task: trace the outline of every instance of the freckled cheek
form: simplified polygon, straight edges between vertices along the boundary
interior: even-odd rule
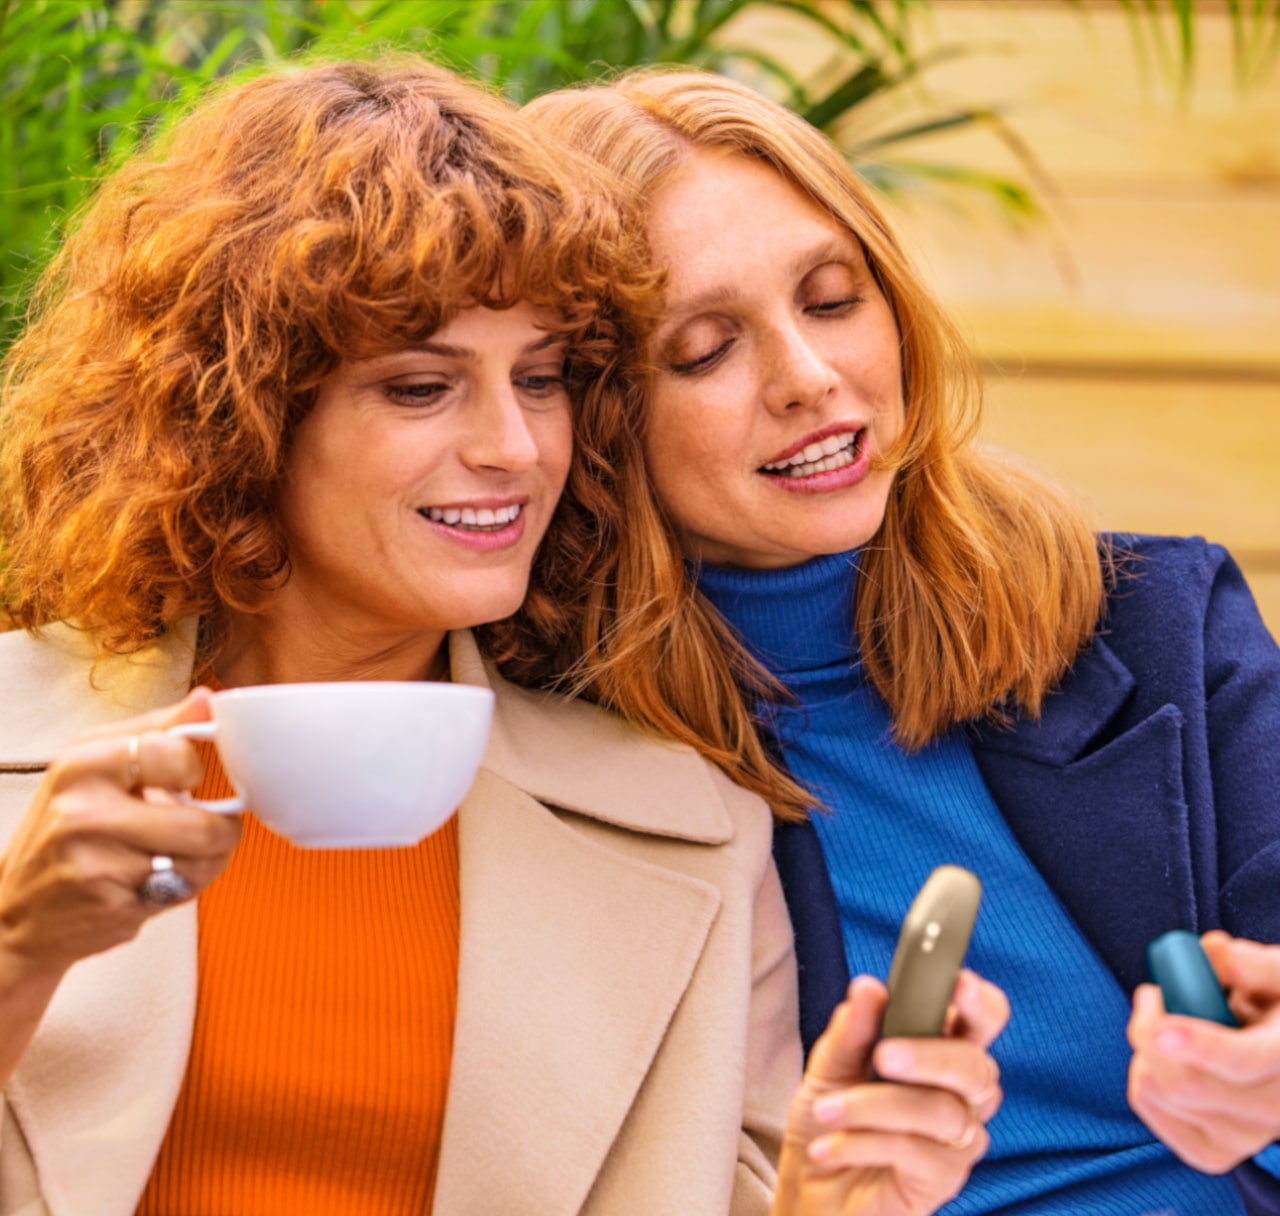
[[[654,402],[645,446],[649,471],[660,498],[678,521],[690,527],[690,520],[678,518],[686,512],[701,517],[722,508],[725,497],[741,495],[739,454],[746,450],[740,433],[742,409],[736,401],[681,396]]]
[[[905,424],[905,412],[901,396],[896,395],[877,401],[875,414],[872,421],[873,431],[881,447],[894,441],[900,434]]]
[[[874,403],[877,425],[897,428],[902,425],[905,413],[901,364],[899,358],[887,357],[874,365],[862,368],[860,378],[865,393]]]
[[[546,420],[548,424],[534,436],[539,454],[539,466],[554,499],[562,493],[572,465],[574,449],[572,418],[566,411],[565,416]]]

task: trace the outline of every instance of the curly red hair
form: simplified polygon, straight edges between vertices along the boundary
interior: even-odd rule
[[[105,182],[38,286],[29,327],[7,358],[0,435],[0,596],[12,623],[31,629],[57,619],[79,622],[108,653],[135,650],[182,616],[202,615],[206,656],[215,650],[223,608],[253,611],[288,575],[289,557],[274,503],[291,435],[313,400],[316,386],[342,359],[368,357],[427,337],[465,306],[507,307],[522,299],[564,322],[579,399],[608,416],[606,379],[628,326],[644,315],[654,282],[629,248],[615,200],[590,187],[595,169],[527,132],[514,108],[444,70],[412,57],[280,69],[213,95]],[[591,461],[587,451],[549,535],[550,569],[578,564],[592,541]],[[536,573],[528,612],[552,631],[561,606]]]

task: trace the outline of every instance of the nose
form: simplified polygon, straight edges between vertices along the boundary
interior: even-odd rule
[[[836,390],[837,378],[823,350],[795,324],[789,322],[776,326],[770,336],[767,352],[767,371],[764,389],[764,404],[771,413],[782,415],[797,408],[818,405]]]
[[[512,386],[507,384],[487,390],[480,394],[469,412],[468,425],[460,447],[461,458],[468,467],[512,473],[526,472],[537,465],[539,453],[527,416]]]

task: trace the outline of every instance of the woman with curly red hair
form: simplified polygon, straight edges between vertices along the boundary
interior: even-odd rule
[[[626,337],[619,318],[644,311],[653,290],[591,169],[529,133],[509,105],[420,60],[282,68],[213,96],[105,183],[41,284],[30,327],[9,357],[0,430],[1,595],[13,626],[0,640],[0,1211],[92,1216],[178,1213],[681,1212],[766,1211],[786,1103],[800,1076],[790,931],[769,852],[769,811],[700,759],[586,705],[520,692],[484,663],[469,629],[515,612],[551,634],[583,589],[545,573],[578,565],[602,534],[595,451],[571,458],[575,425],[613,410],[605,377]],[[453,820],[414,848],[324,851],[299,848],[247,815],[223,818],[181,801],[184,790],[216,797],[220,767],[164,728],[209,716],[209,686],[446,678],[494,690],[494,728],[483,772]]]

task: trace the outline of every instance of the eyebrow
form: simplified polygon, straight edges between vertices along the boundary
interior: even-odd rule
[[[406,349],[416,352],[437,355],[443,357],[474,361],[480,353],[478,349],[453,345],[429,339]],[[522,354],[535,353],[567,341],[566,335],[551,332],[525,346],[522,350]]]
[[[862,258],[861,245],[851,233],[846,237],[834,236],[804,251],[787,267],[787,273],[793,277],[797,277],[827,262],[848,259],[852,249]],[[719,285],[688,299],[671,313],[661,328],[665,329],[703,311],[734,301],[739,294],[734,288]]]
[[[848,237],[834,236],[821,244],[807,251],[795,260],[788,269],[792,275],[798,275],[825,263],[848,258],[851,249],[857,251],[861,256],[861,245],[850,233]]]

